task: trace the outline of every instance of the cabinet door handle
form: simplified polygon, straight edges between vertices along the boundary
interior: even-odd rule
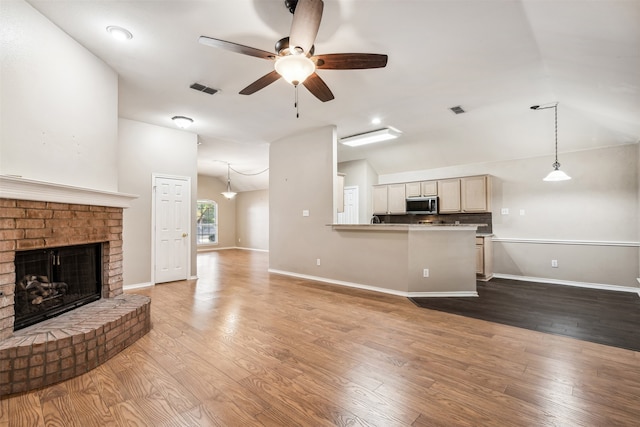
[[[183,238],[188,236],[188,233],[183,233],[182,236]]]

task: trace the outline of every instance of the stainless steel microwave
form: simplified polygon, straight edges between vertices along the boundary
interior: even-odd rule
[[[406,212],[409,214],[438,214],[438,197],[416,197],[414,198],[406,198]]]

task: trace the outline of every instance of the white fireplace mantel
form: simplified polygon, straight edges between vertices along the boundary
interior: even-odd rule
[[[83,204],[123,208],[128,208],[133,200],[140,197],[136,195],[98,190],[33,180],[10,176],[0,175],[0,198],[77,204]]]

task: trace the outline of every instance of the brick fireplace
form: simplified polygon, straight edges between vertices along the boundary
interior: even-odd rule
[[[150,330],[150,299],[141,296],[123,294],[122,250],[123,208],[134,196],[102,192],[3,177],[0,181],[0,231],[0,396],[25,391],[57,382],[84,373],[113,356]],[[16,252],[28,250],[70,246],[100,242],[102,249],[102,282],[101,299],[54,318],[14,331],[14,306],[16,286],[15,261]]]

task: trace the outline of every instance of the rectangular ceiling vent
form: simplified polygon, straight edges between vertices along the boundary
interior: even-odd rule
[[[219,91],[218,90],[198,83],[194,83],[189,87],[191,88],[198,91],[206,93],[212,95]]]
[[[451,107],[450,110],[454,112],[456,114],[460,114],[465,113],[465,109],[464,111],[461,106],[454,106],[456,107]]]

